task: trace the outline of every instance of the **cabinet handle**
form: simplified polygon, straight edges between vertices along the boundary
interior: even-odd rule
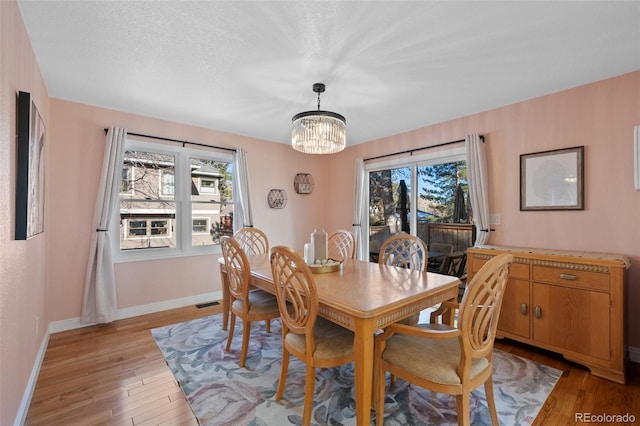
[[[522,303],[521,306],[521,311],[522,315],[527,315],[527,305],[526,303]]]
[[[560,276],[560,278],[567,280],[577,280],[578,278],[578,276],[571,274],[562,273],[558,276]]]
[[[541,307],[540,306],[536,306],[535,309],[535,317],[538,319],[540,319],[542,315],[541,311]]]

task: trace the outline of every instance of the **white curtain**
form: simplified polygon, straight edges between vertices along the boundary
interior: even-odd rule
[[[487,175],[487,168],[484,142],[480,139],[479,134],[475,133],[466,136],[465,141],[466,149],[468,182],[469,186],[469,197],[474,219],[474,223],[476,227],[476,239],[475,246],[480,246],[488,243],[490,230],[489,219],[489,189]]]
[[[368,257],[365,251],[365,246],[363,238],[362,221],[362,215],[366,200],[365,199],[365,177],[364,162],[362,158],[357,158],[355,161],[355,174],[354,197],[353,222],[353,232],[355,237],[356,247],[356,259],[363,260],[367,260]]]
[[[99,189],[94,211],[93,231],[86,274],[81,319],[81,323],[107,323],[114,320],[117,312],[117,304],[114,267],[112,257],[112,246],[109,229],[111,220],[119,204],[119,196],[122,179],[122,168],[125,142],[127,133],[126,129],[111,126],[106,137],[106,143]]]
[[[234,157],[234,180],[236,183],[237,193],[235,197],[238,204],[235,210],[234,227],[234,232],[244,227],[252,227],[253,225],[252,207],[251,206],[250,195],[249,176],[246,157],[246,150],[243,148],[237,148]]]

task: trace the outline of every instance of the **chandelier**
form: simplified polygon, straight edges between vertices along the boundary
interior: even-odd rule
[[[325,85],[322,83],[315,83],[312,90],[317,93],[318,99],[317,103],[318,107],[318,111],[307,111],[296,114],[292,118],[292,147],[300,152],[312,154],[330,154],[338,152],[345,148],[346,140],[346,119],[342,115],[333,112],[320,110],[320,93],[325,92]]]

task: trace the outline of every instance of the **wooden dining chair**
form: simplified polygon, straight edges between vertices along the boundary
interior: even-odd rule
[[[428,254],[427,247],[423,240],[415,236],[408,234],[403,233],[392,236],[384,241],[381,247],[378,262],[380,264],[384,264],[422,271],[426,271],[428,260]],[[405,324],[413,325],[419,323],[419,313],[400,321]]]
[[[252,321],[267,320],[267,332],[270,332],[270,320],[280,316],[277,300],[274,296],[262,290],[254,289],[250,291],[250,282],[251,272],[249,262],[246,254],[237,240],[224,236],[221,240],[222,252],[227,273],[227,283],[231,299],[230,307],[231,319],[226,349],[229,353],[233,338],[236,320],[239,316],[243,322],[243,335],[241,353],[239,365],[244,368],[246,361]]]
[[[264,254],[269,254],[269,244],[267,236],[262,230],[252,227],[244,227],[237,231],[233,236],[234,239],[238,241],[247,255]]]
[[[509,254],[501,254],[488,261],[477,273],[467,287],[459,308],[457,328],[444,325],[422,324],[418,327],[401,324],[393,324],[375,338],[374,375],[374,402],[377,424],[382,426],[384,419],[385,379],[386,372],[431,391],[455,395],[458,421],[459,425],[470,425],[470,392],[483,383],[492,424],[499,425],[494,398],[492,375],[492,360],[495,335],[508,274],[514,257]]]
[[[428,256],[427,247],[423,240],[413,235],[401,233],[392,236],[384,241],[380,249],[379,263],[423,271],[426,271]]]
[[[328,257],[331,259],[338,260],[353,259],[355,254],[355,237],[350,231],[344,230],[337,230],[329,235],[328,240]]]
[[[306,364],[305,392],[302,425],[310,425],[315,389],[315,368],[329,368],[352,362],[354,358],[354,333],[318,316],[319,304],[316,285],[311,271],[301,256],[289,248],[281,246],[272,248],[270,259],[276,295],[282,320],[282,339],[283,345],[282,368],[276,397],[276,401],[282,398],[288,373],[289,357],[291,354]]]

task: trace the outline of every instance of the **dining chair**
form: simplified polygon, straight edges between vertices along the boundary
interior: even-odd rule
[[[269,253],[269,243],[266,234],[260,229],[252,227],[243,227],[234,234],[233,238],[238,241],[247,255],[264,254]]]
[[[374,403],[377,425],[382,425],[384,418],[385,376],[388,372],[418,386],[435,392],[455,395],[458,425],[470,425],[470,392],[483,384],[492,423],[499,425],[494,398],[492,375],[492,357],[497,324],[509,270],[513,260],[513,255],[504,253],[489,260],[477,273],[467,287],[459,308],[457,328],[444,325],[422,324],[418,327],[401,324],[392,324],[375,338],[374,373]]]
[[[415,236],[409,234],[401,233],[392,236],[384,241],[380,249],[379,263],[423,271],[426,271],[428,254],[427,247],[423,240]]]
[[[428,255],[427,247],[423,240],[410,234],[401,233],[392,236],[382,243],[378,260],[378,264],[384,264],[422,271],[427,271]],[[413,325],[419,323],[419,313],[399,321],[404,324]]]
[[[272,249],[270,259],[276,295],[282,321],[282,335],[283,349],[281,374],[276,396],[276,401],[282,398],[288,372],[289,358],[291,354],[306,364],[305,393],[302,425],[310,425],[315,389],[315,368],[331,368],[354,361],[354,333],[318,316],[319,303],[316,285],[311,270],[299,254],[287,247],[277,246]]]
[[[354,236],[350,231],[344,230],[337,230],[329,235],[328,240],[328,258],[336,260],[353,259],[355,254],[355,240]]]
[[[239,367],[244,367],[246,362],[251,326],[251,321],[267,320],[267,332],[270,332],[270,320],[280,316],[277,300],[274,296],[262,290],[254,289],[250,290],[250,282],[251,272],[249,262],[246,254],[237,240],[225,236],[221,240],[222,252],[227,273],[227,283],[231,299],[230,307],[231,319],[226,349],[229,353],[233,338],[236,320],[239,316],[243,322],[243,335]]]

